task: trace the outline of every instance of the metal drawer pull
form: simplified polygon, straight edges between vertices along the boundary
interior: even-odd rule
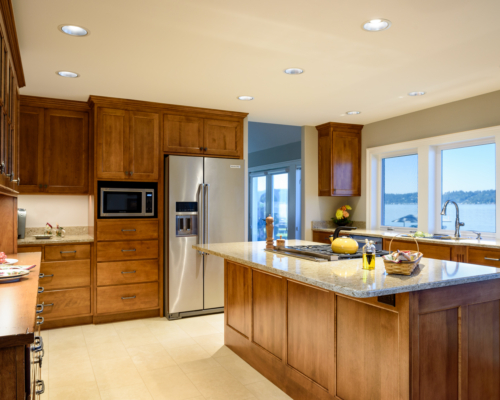
[[[44,287],[39,287],[38,290],[39,295],[40,294],[44,292]]]
[[[136,298],[135,294],[134,296],[128,297],[124,297],[120,298],[123,300],[130,299],[135,299]]]
[[[135,269],[134,271],[122,271],[121,273],[123,274],[136,273]]]
[[[123,249],[120,251],[125,252],[134,252],[137,250],[135,249]]]
[[[44,381],[42,380],[36,380],[36,387],[41,386],[41,388],[40,390],[36,390],[35,393],[36,395],[40,395],[44,393],[45,389]]]
[[[487,257],[484,257],[485,260],[496,261],[500,261],[500,259],[491,258]]]
[[[40,304],[39,303],[36,307],[36,314],[42,313],[44,310],[44,303]]]
[[[33,345],[31,347],[31,351],[35,353],[36,353],[40,352],[44,350],[43,338],[40,336],[35,336],[35,341]]]
[[[122,229],[122,232],[134,232],[137,230],[135,229]]]
[[[74,250],[72,251],[60,251],[60,254],[69,253],[75,253],[78,251]]]
[[[47,277],[53,277],[54,275],[55,274],[45,275],[44,273],[40,273],[39,278],[41,279]]]
[[[36,319],[37,319],[36,324],[37,325],[42,325],[44,322],[44,318],[41,316],[37,316]]]
[[[51,304],[43,304],[46,306],[54,306],[54,303],[49,303]]]

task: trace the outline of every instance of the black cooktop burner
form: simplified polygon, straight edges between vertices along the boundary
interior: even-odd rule
[[[339,260],[344,260],[362,258],[362,251],[361,249],[357,252],[353,254],[341,254],[333,252],[330,245],[304,245],[302,246],[287,246],[283,248],[279,248],[286,251],[288,249],[299,252],[305,252],[301,254],[309,254],[313,253],[322,256],[337,256]],[[376,250],[376,257],[378,257],[389,254],[389,251],[381,250]]]

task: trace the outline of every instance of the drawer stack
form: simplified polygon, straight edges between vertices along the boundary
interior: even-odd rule
[[[121,219],[119,220],[97,220],[97,257],[96,280],[97,284],[96,297],[96,315],[116,314],[137,311],[159,309],[159,228],[157,219]]]

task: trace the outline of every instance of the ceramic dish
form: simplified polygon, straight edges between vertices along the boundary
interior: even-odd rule
[[[17,263],[19,261],[16,259],[11,259],[7,258],[3,263],[4,264],[0,264],[1,265],[9,265]]]
[[[27,270],[15,269],[9,269],[11,270],[3,269],[5,270],[0,270],[0,281],[12,278],[19,278],[27,275],[31,272]]]
[[[11,270],[15,269],[24,270],[29,270],[33,269],[36,265],[0,265],[0,271],[5,270]]]
[[[37,239],[51,239],[52,237],[53,236],[47,235],[32,235]]]
[[[17,276],[13,276],[15,277],[4,278],[6,279],[0,279],[0,284],[16,282],[21,281],[19,280],[23,277]]]

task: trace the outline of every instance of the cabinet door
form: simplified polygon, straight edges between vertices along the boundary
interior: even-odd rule
[[[127,179],[130,170],[129,149],[129,117],[127,111],[117,109],[99,108],[97,114],[97,137],[98,141],[97,146],[97,178],[112,179]]]
[[[199,118],[165,114],[163,117],[163,131],[164,143],[163,147],[164,152],[173,153],[203,154],[203,119]]]
[[[332,146],[332,137],[328,129],[318,131],[318,192],[319,196],[332,196]]]
[[[43,184],[46,193],[73,194],[86,194],[89,190],[89,149],[88,116],[86,112],[46,109],[44,119],[44,154]]]
[[[19,144],[19,176],[20,180],[19,193],[37,193],[42,191],[43,173],[43,140],[44,112],[44,108],[22,106],[20,111]]]
[[[159,115],[155,113],[138,112],[130,111],[130,145],[129,149],[130,167],[129,179],[144,180],[157,180],[159,175],[158,173],[159,167]]]
[[[360,134],[356,133],[340,132],[333,133],[332,153],[333,173],[333,196],[361,196],[361,139]]]
[[[204,145],[204,155],[214,155],[230,157],[238,157],[242,158],[243,150],[243,134],[242,123],[239,121],[230,121],[220,120],[204,119]]]

